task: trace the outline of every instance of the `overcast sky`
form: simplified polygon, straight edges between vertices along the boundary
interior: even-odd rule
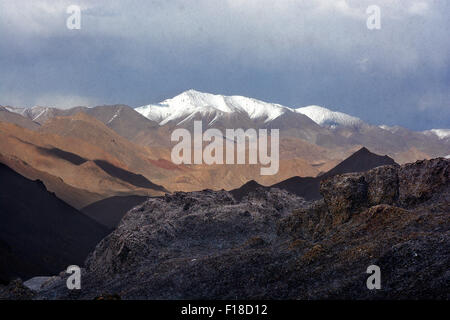
[[[418,130],[434,128],[450,128],[450,2],[446,0],[210,0],[134,0],[59,1],[0,0],[0,105],[32,106],[43,105],[62,107],[122,103],[135,107],[164,100],[189,89],[228,95],[242,95],[294,107],[315,104],[354,115],[374,124],[396,124]],[[81,30],[69,30],[66,26],[68,5],[79,5],[81,9]],[[368,5],[378,5],[381,10],[381,30],[369,30],[366,25]]]

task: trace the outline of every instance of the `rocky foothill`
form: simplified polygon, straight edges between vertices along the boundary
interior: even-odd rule
[[[344,174],[328,178],[321,182],[320,189],[323,199],[312,202],[278,189],[257,189],[238,201],[228,192],[207,190],[188,193],[180,192],[148,200],[127,213],[115,231],[101,241],[87,259],[82,274],[82,289],[70,291],[66,288],[65,278],[61,276],[30,296],[34,299],[92,299],[110,295],[124,299],[413,299],[426,298],[449,299],[450,261],[450,159],[437,158],[400,166],[395,165],[378,167],[367,172]],[[369,290],[366,285],[367,269],[371,265],[378,265],[381,271],[381,290]]]

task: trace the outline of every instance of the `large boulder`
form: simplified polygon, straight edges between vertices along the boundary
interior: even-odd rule
[[[198,192],[178,192],[159,198],[150,198],[146,202],[130,211],[123,219],[116,231],[101,241],[94,252],[90,256],[87,261],[87,269],[100,275],[109,274],[115,274],[131,268],[143,262],[157,263],[162,260],[177,256],[181,258],[186,252],[190,257],[206,253],[211,254],[244,243],[250,239],[257,237],[269,242],[276,230],[275,221],[289,214],[296,208],[308,205],[302,198],[291,194],[284,190],[260,188],[249,194],[240,202],[236,202],[229,192],[205,190]]]
[[[398,172],[399,180],[399,203],[404,206],[409,206],[418,204],[432,198],[434,194],[439,192],[441,189],[450,185],[450,159],[438,158],[437,159],[417,161],[416,163],[407,164],[399,168]]]

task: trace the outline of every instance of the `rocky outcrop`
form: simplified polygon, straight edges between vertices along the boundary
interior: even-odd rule
[[[348,220],[354,214],[359,212],[361,208],[367,206],[368,190],[368,186],[363,175],[354,173],[355,174],[347,174],[329,179],[321,182],[321,192],[328,209],[333,218],[333,224],[335,225],[340,224]]]
[[[449,159],[438,158],[430,161],[419,161],[413,164],[407,164],[401,167],[398,172],[399,181],[399,200],[400,204],[405,206],[419,204],[433,197],[441,190],[443,186],[448,186],[450,178]]]
[[[117,230],[103,240],[87,261],[86,266],[89,271],[97,273],[112,275],[126,270],[150,259],[156,264],[167,259],[184,257],[192,260],[205,255],[212,255],[234,247],[252,239],[259,238],[263,241],[270,242],[273,236],[277,220],[289,214],[293,209],[306,203],[302,198],[293,196],[285,191],[277,190],[268,191],[263,189],[250,193],[243,202],[237,203],[226,190],[216,192],[208,190],[197,192],[187,193],[179,192],[159,198],[150,199],[141,206],[134,209],[125,216]]]
[[[364,178],[368,185],[367,192],[367,200],[368,206],[373,206],[379,204],[392,204],[396,202],[398,198],[399,194],[399,179],[398,174],[399,166],[382,166],[369,171],[368,173],[364,174]]]
[[[333,217],[334,224],[339,224],[348,220],[352,215],[370,207],[382,204],[395,205],[401,207],[412,207],[423,203],[432,198],[437,196],[436,193],[449,186],[450,174],[448,160],[441,158],[430,160],[424,160],[402,166],[382,166],[363,173],[354,173],[339,175],[321,181],[321,193],[328,208]]]
[[[117,229],[100,243],[89,257],[82,275],[82,289],[76,292],[68,292],[63,278],[38,294],[37,299],[92,299],[104,296],[115,296],[125,299],[378,299],[449,299],[450,231],[450,188],[448,176],[450,160],[434,159],[403,166],[384,166],[362,173],[336,176],[323,181],[321,189],[324,199],[313,203],[278,189],[258,189],[238,202],[226,191],[205,191],[189,193],[177,193],[149,200],[127,213]],[[366,287],[367,267],[374,264],[381,268],[382,290],[370,290]]]

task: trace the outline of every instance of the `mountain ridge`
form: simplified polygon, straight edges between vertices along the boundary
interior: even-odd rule
[[[330,170],[316,177],[303,177],[295,176],[282,181],[267,187],[261,185],[253,180],[246,183],[239,188],[231,190],[230,193],[238,200],[240,200],[248,194],[254,191],[258,188],[270,189],[271,188],[277,188],[285,190],[309,200],[318,200],[320,197],[320,193],[319,189],[321,181],[325,179],[336,175],[353,172],[361,172],[369,170],[382,165],[397,165],[393,159],[387,156],[381,156],[370,152],[367,148],[363,147]]]
[[[364,123],[361,119],[346,114],[341,112],[337,112],[320,106],[292,107],[285,106],[277,103],[272,103],[248,97],[236,95],[228,96],[217,94],[204,93],[191,89],[181,93],[173,98],[167,99],[157,104],[148,104],[134,109],[149,119],[158,122],[161,126],[170,122],[174,122],[179,125],[186,121],[195,113],[199,113],[205,116],[209,114],[214,114],[214,117],[208,125],[212,125],[218,118],[222,117],[226,114],[239,113],[246,115],[250,119],[255,120],[262,119],[264,123],[268,123],[285,114],[291,114],[295,113],[305,115],[317,124],[323,126],[330,126],[332,122],[334,125],[338,124],[344,126],[349,125],[353,126],[357,124],[360,125]]]

